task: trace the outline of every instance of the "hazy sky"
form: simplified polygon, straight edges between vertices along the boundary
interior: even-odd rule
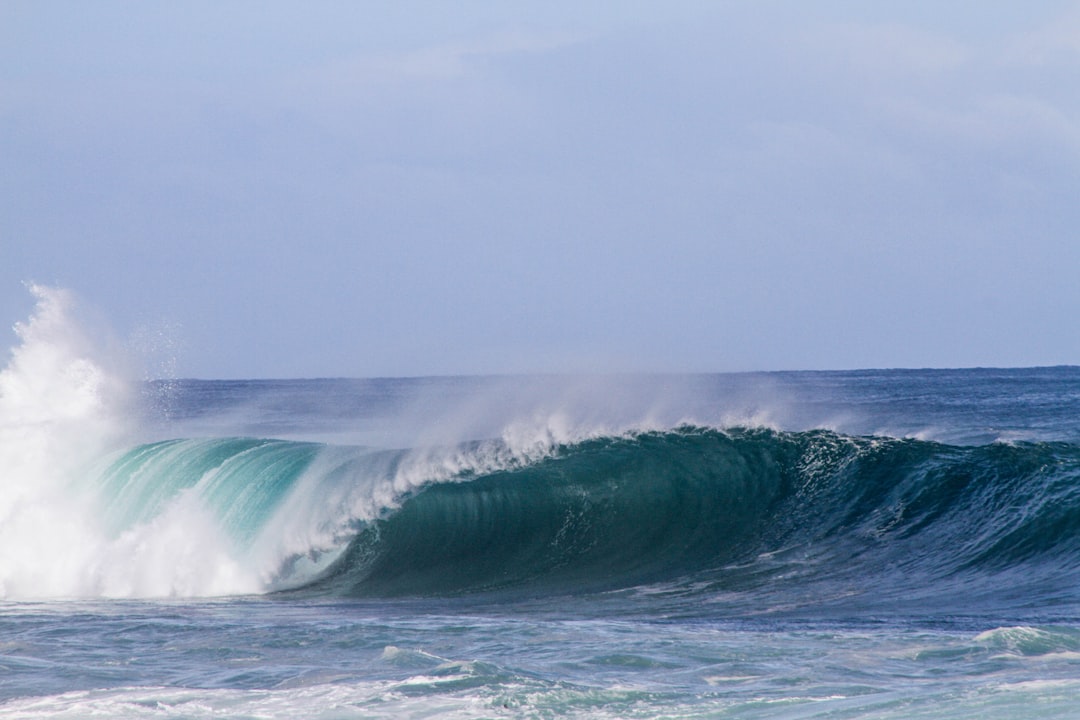
[[[24,280],[70,288],[167,372],[200,377],[354,376],[547,371],[701,371],[1080,363],[1080,3],[741,0],[702,2],[68,2],[0,0],[0,324],[24,319],[33,303]]]

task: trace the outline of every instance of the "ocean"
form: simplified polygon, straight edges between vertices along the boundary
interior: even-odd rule
[[[158,718],[1080,718],[1080,367],[668,375],[453,377],[291,380],[142,379],[77,323],[64,292],[37,287],[38,307],[22,324],[0,379],[0,717]]]

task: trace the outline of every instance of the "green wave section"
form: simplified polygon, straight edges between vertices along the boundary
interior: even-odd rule
[[[216,514],[221,525],[239,545],[249,544],[263,524],[279,506],[322,448],[320,444],[249,438],[212,438],[171,440],[138,446],[114,458],[100,473],[101,494],[104,499],[105,525],[114,536],[135,525],[153,519],[185,493],[196,493],[201,503]]]

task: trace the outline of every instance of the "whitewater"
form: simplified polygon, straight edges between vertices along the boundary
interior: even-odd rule
[[[0,717],[104,717],[1057,718],[1077,717],[1080,680],[1080,367],[667,375],[204,380],[142,377],[132,352],[84,317],[70,292],[32,285],[37,307],[18,323],[0,382]]]

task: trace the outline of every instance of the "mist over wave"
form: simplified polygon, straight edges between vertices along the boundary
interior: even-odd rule
[[[102,351],[102,341],[85,333],[71,292],[36,285],[29,287],[38,304],[29,320],[15,326],[18,341],[0,378],[0,598],[109,596],[113,597],[206,596],[265,592],[310,576],[339,551],[362,524],[395,507],[401,497],[420,486],[486,470],[511,467],[544,455],[558,442],[589,432],[558,415],[508,422],[495,439],[466,445],[449,440],[478,428],[479,410],[463,397],[439,408],[440,423],[415,421],[429,413],[422,396],[378,420],[402,439],[406,430],[415,440],[408,450],[378,451],[366,447],[245,437],[249,425],[271,430],[266,436],[283,435],[272,410],[243,402],[211,417],[185,417],[185,402],[200,403],[199,383],[186,383],[178,395],[176,380],[142,384],[120,370],[126,363]],[[349,434],[356,417],[345,417],[340,427],[314,429],[325,435]],[[314,399],[317,413],[325,412],[335,395],[322,393]],[[212,387],[215,398],[229,397],[230,383]],[[305,407],[294,407],[283,415],[303,414]]]

